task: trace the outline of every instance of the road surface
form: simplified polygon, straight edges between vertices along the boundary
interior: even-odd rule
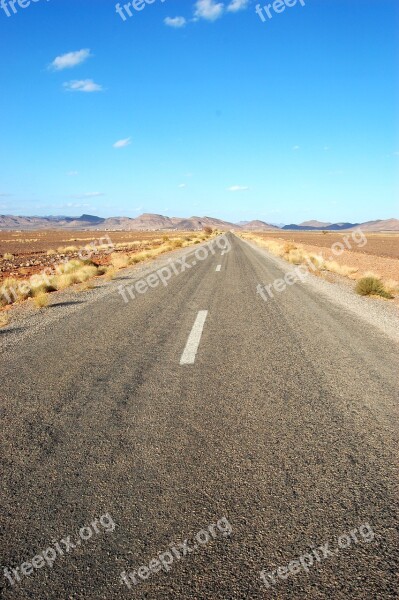
[[[58,320],[44,320],[42,329],[15,342],[1,358],[2,473],[1,560],[1,597],[8,600],[121,599],[129,598],[174,599],[396,599],[397,540],[395,536],[398,348],[385,333],[321,294],[311,285],[299,282],[265,303],[255,289],[259,283],[270,283],[284,274],[276,262],[229,233],[231,250],[224,254],[219,251],[167,282],[125,303],[116,291],[79,307]],[[110,286],[130,283],[124,278]]]

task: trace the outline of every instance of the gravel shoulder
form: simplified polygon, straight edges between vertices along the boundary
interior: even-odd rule
[[[176,260],[184,256],[191,256],[198,248],[206,246],[208,242],[194,246],[176,250],[163,254],[156,258],[119,271],[113,280],[107,281],[102,277],[93,279],[89,282],[95,287],[81,292],[78,285],[65,290],[51,293],[50,298],[50,304],[47,308],[40,310],[34,307],[33,303],[29,300],[13,306],[7,311],[11,322],[0,330],[0,354],[23,342],[28,337],[33,336],[40,332],[53,323],[69,317],[93,304],[104,300],[107,296],[118,293],[118,287],[132,284]]]
[[[362,297],[356,294],[354,290],[354,282],[334,275],[335,281],[332,283],[310,273],[305,281],[295,283],[295,285],[310,287],[336,305],[341,307],[345,311],[350,312],[365,321],[365,324],[375,327],[395,341],[399,343],[399,308],[395,303],[378,298],[366,297]],[[263,256],[277,266],[285,273],[291,272],[294,266],[264,249],[260,248],[254,243],[246,240],[241,240],[255,250],[261,256]]]

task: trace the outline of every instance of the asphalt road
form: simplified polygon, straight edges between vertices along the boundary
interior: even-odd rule
[[[231,251],[222,256],[220,251],[192,268],[125,304],[118,293],[109,294],[56,321],[44,320],[42,330],[15,343],[1,359],[2,474],[1,566],[17,569],[11,578],[0,573],[1,597],[8,600],[120,599],[136,597],[159,599],[383,599],[397,598],[396,474],[398,353],[394,342],[380,330],[321,295],[309,284],[296,284],[266,303],[256,292],[256,286],[283,276],[276,263],[230,234]],[[120,579],[123,571],[133,573],[128,586]],[[76,548],[64,542],[69,535]],[[47,561],[38,555],[47,549]]]

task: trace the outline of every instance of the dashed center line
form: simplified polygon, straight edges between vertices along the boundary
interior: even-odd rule
[[[190,364],[194,364],[202,334],[205,322],[208,314],[208,310],[199,311],[189,336],[184,350],[180,360],[180,365]]]
[[[217,272],[221,271],[221,266],[223,265],[217,265],[216,269],[216,273]]]

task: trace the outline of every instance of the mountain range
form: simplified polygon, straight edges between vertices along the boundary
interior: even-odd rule
[[[104,218],[85,214],[79,217],[54,216],[42,217],[34,216],[30,217],[22,216],[0,215],[0,230],[31,230],[60,228],[65,229],[85,230],[96,229],[100,230],[147,231],[176,231],[180,230],[191,231],[201,230],[206,226],[223,230],[237,229],[255,231],[277,231],[282,230],[305,231],[340,231],[360,227],[366,231],[399,231],[399,219],[378,220],[361,223],[331,223],[312,220],[301,223],[281,226],[274,225],[258,220],[233,223],[210,217],[199,217],[195,216],[188,218],[171,217],[155,214],[145,213],[136,218],[122,217],[114,217]]]

